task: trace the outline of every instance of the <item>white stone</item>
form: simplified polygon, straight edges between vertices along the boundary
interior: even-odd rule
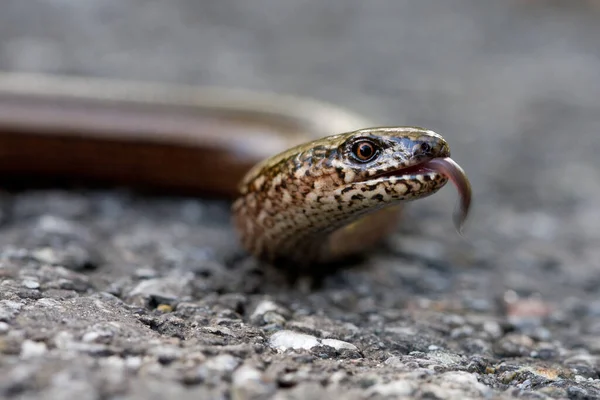
[[[287,330],[283,330],[273,334],[269,340],[269,345],[277,350],[282,351],[290,349],[301,349],[308,350],[319,345],[318,339],[314,336]]]
[[[335,339],[324,339],[320,342],[324,345],[332,347],[338,350],[345,349],[353,350],[358,351],[358,348],[354,345],[350,343],[343,341]]]
[[[384,384],[379,384],[372,387],[367,391],[369,395],[377,394],[383,397],[392,396],[410,396],[414,392],[417,382],[412,382],[405,380],[399,380]]]
[[[204,363],[204,366],[209,369],[215,371],[229,372],[234,370],[239,365],[240,361],[239,359],[235,357],[228,354],[223,354],[212,358],[208,360]]]
[[[24,280],[22,283],[23,286],[29,289],[37,289],[41,286],[40,285],[37,281],[31,280]]]
[[[277,350],[282,351],[290,349],[301,350],[299,349],[308,350],[318,346],[328,346],[338,350],[345,349],[356,351],[358,351],[358,348],[352,344],[347,342],[335,339],[319,339],[312,335],[286,330],[282,330],[272,335],[269,340],[269,345]]]
[[[26,359],[35,358],[40,356],[46,353],[48,349],[45,343],[41,342],[37,342],[29,340],[25,340],[21,346],[21,352],[20,354],[21,358]]]
[[[279,308],[277,304],[272,301],[268,300],[263,300],[265,301],[260,302],[255,309],[250,318],[252,319],[257,318],[261,316],[270,311],[277,311]]]

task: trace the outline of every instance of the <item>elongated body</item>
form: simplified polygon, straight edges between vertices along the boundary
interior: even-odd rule
[[[0,73],[0,181],[2,185],[32,186],[67,182],[123,185],[178,193],[219,195],[234,200],[232,211],[234,224],[242,245],[251,254],[267,262],[285,261],[290,266],[332,261],[370,246],[395,228],[402,203],[434,194],[450,179],[459,187],[462,202],[456,221],[459,226],[466,216],[470,201],[470,188],[465,173],[450,159],[449,146],[440,135],[422,128],[406,127],[371,128],[355,131],[351,129],[373,125],[365,119],[330,105],[286,96],[211,88],[180,88],[156,85],[44,76]]]

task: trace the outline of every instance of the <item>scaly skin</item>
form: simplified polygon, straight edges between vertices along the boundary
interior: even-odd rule
[[[326,137],[290,149],[258,164],[245,176],[240,186],[241,195],[232,206],[234,222],[246,250],[264,261],[306,266],[312,263],[328,262],[361,251],[387,233],[396,225],[399,207],[386,208],[433,194],[447,183],[448,177],[434,170],[418,169],[414,167],[436,158],[450,157],[449,146],[441,136],[431,131],[414,127],[384,127],[367,129]],[[375,145],[378,154],[366,163],[355,156],[357,143],[366,141]]]
[[[271,94],[210,88],[180,88],[158,85],[9,73],[0,73],[0,181],[20,187],[53,182],[123,185],[196,194],[240,196],[233,206],[234,220],[244,246],[249,252],[267,261],[285,261],[303,266],[334,260],[365,249],[395,228],[402,202],[432,195],[450,179],[457,188],[462,200],[454,221],[460,230],[469,210],[471,195],[470,183],[461,167],[449,158],[448,145],[439,135],[421,128],[402,127],[365,129],[315,140],[328,132],[342,132],[350,127],[371,125],[368,120],[333,106],[309,100]],[[368,139],[379,151],[376,157],[359,160],[353,142]],[[313,141],[293,148],[258,164],[248,172],[251,166],[277,149],[284,149],[300,140]],[[247,173],[239,189],[236,183]]]

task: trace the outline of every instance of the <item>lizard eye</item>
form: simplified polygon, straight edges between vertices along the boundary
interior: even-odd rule
[[[362,140],[355,143],[352,147],[352,154],[357,161],[363,162],[367,162],[372,160],[378,153],[378,149],[375,144],[370,141],[366,140]]]

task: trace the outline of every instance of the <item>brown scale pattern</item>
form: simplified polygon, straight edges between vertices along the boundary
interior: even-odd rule
[[[295,147],[258,164],[246,176],[240,185],[240,196],[233,204],[233,218],[244,248],[260,259],[270,262],[305,267],[312,263],[332,261],[362,250],[377,241],[395,227],[400,207],[389,208],[405,201],[429,196],[446,184],[448,178],[433,171],[415,171],[403,174],[402,169],[416,165],[437,157],[448,157],[450,153],[447,143],[438,135],[425,129],[412,127],[394,127],[390,128],[372,128],[328,137]],[[352,154],[354,143],[367,140],[377,145],[378,156],[368,162],[359,162]]]

